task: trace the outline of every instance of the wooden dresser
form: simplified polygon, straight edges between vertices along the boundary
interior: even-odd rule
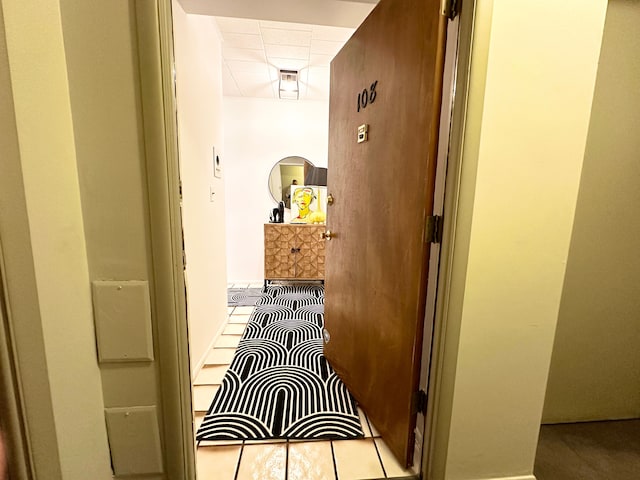
[[[274,223],[264,225],[264,258],[265,284],[270,280],[324,280],[325,252],[325,240],[321,238],[321,234],[325,231],[326,225],[319,225]]]

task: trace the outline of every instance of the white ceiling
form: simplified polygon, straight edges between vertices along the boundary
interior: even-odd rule
[[[223,46],[223,87],[225,95],[254,97],[277,98],[277,69],[300,70],[300,99],[328,99],[329,89],[329,63],[345,42],[373,9],[378,0],[178,0],[187,13],[214,17],[221,31]]]
[[[224,17],[214,17],[222,35],[223,75],[223,91],[225,96],[237,96],[267,98],[278,98],[278,70],[282,69],[299,71],[300,99],[315,100],[325,100],[329,98],[329,63],[356,29],[352,28]]]
[[[374,7],[378,0],[178,0],[186,13],[213,16],[237,18],[249,18],[261,20],[284,22],[295,22],[309,24],[345,27],[355,28],[361,24],[364,19]]]

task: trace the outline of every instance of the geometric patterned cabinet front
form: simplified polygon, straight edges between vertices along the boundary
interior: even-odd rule
[[[324,280],[325,254],[325,240],[320,237],[325,230],[325,225],[271,223],[264,225],[264,260],[265,280],[284,280],[291,279]]]

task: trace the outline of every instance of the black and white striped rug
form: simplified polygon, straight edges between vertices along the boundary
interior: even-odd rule
[[[262,296],[262,288],[230,288],[227,290],[228,306],[254,306]]]
[[[364,436],[354,399],[322,355],[322,337],[324,302],[324,290],[322,286],[270,286],[258,301],[230,366],[196,436],[197,440],[239,440],[280,438],[297,439],[359,438]]]

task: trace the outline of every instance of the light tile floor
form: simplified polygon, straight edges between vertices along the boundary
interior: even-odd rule
[[[413,476],[413,471],[401,467],[395,459],[384,442],[363,411],[359,409],[365,439],[330,441],[294,441],[278,440],[256,441],[203,441],[198,443],[196,460],[199,480],[359,480]],[[229,307],[227,324],[221,336],[207,358],[205,364],[193,382],[193,403],[196,431],[201,423],[228,367],[254,307]]]

